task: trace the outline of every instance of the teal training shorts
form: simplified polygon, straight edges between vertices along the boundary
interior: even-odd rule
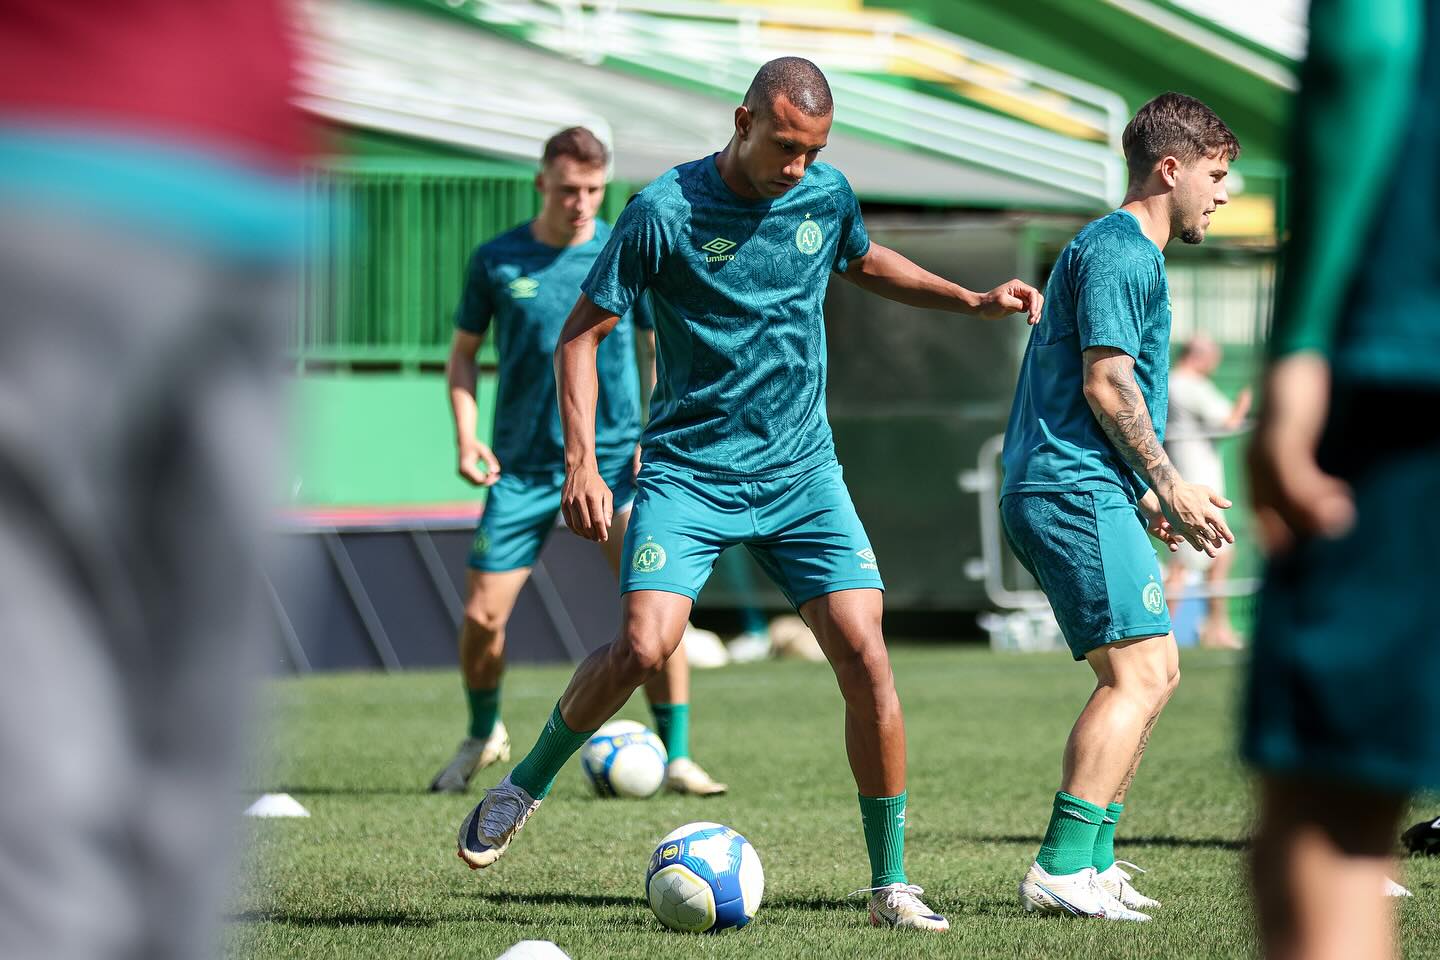
[[[557,526],[565,477],[562,471],[542,473],[507,473],[502,471],[500,479],[491,487],[469,554],[468,567],[481,572],[501,572],[532,567],[550,531]],[[600,464],[600,474],[612,491],[615,514],[619,514],[630,508],[635,496],[632,456]]]
[[[1163,589],[1163,578],[1156,553],[1133,500],[1119,489],[1088,492],[1041,493],[1011,493],[1002,498],[1000,507],[1004,527],[1014,553],[1044,590],[1075,660],[1083,660],[1088,652],[1120,640],[1170,634],[1172,629]]]
[[[1259,600],[1244,720],[1243,754],[1251,764],[1270,774],[1341,782],[1388,792],[1407,792],[1440,787],[1440,639],[1436,635],[1437,545],[1440,535],[1440,424],[1431,414],[1440,402],[1440,391],[1357,390],[1339,391],[1319,454],[1320,467],[1350,485],[1356,506],[1356,525],[1339,539],[1306,539],[1269,562]]]
[[[796,609],[811,599],[840,590],[859,588],[884,589],[876,558],[845,486],[840,465],[832,459],[796,475],[760,481],[736,481],[698,478],[685,469],[662,464],[645,463],[638,477],[636,497],[623,555],[628,559],[621,569],[621,591],[657,590],[697,598],[722,550],[742,543]]]

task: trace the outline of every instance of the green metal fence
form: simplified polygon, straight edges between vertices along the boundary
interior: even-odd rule
[[[461,292],[469,255],[476,245],[537,214],[540,199],[529,176],[478,173],[465,161],[419,160],[353,160],[315,166],[307,175],[311,255],[302,290],[298,321],[290,342],[293,358],[303,366],[330,365],[414,368],[443,362],[451,336],[453,312]],[[623,206],[629,191],[621,184],[612,184],[600,214],[611,221]],[[493,360],[488,342],[481,362]]]

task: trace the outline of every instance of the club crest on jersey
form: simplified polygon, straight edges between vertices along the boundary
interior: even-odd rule
[[[1158,615],[1163,611],[1165,605],[1163,591],[1160,585],[1152,579],[1142,590],[1142,601],[1146,610],[1152,614]]]
[[[717,237],[704,244],[700,248],[709,254],[706,259],[707,262],[715,262],[730,261],[734,259],[732,251],[738,244],[722,237]]]
[[[632,558],[632,568],[634,572],[643,574],[656,573],[665,566],[667,559],[665,550],[648,536],[643,544],[637,547]]]
[[[507,286],[512,299],[530,299],[536,297],[540,285],[538,281],[526,276],[520,276],[511,281]]]
[[[795,236],[795,243],[798,249],[805,255],[812,255],[819,251],[823,243],[824,235],[819,225],[807,215],[806,218],[797,229]]]

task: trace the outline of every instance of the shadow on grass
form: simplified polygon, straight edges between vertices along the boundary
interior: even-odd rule
[[[644,910],[649,908],[643,897],[599,894],[535,893],[518,893],[489,892],[473,897],[494,905],[525,906],[630,907]],[[773,896],[763,900],[766,910],[786,909],[822,912],[852,909],[865,903],[859,899]]]
[[[258,910],[232,914],[226,917],[227,921],[235,923],[254,923],[271,922],[303,927],[329,927],[370,926],[401,927],[429,927],[441,922],[445,922],[444,918],[420,918],[398,913],[383,913],[363,914],[359,913],[337,914],[318,916],[277,911]]]
[[[1136,847],[1154,847],[1188,849],[1218,849],[1240,851],[1250,848],[1250,838],[1196,837],[1182,837],[1163,835],[1132,835],[1124,834],[1117,839],[1117,845],[1125,848]],[[957,839],[986,843],[1000,843],[1038,846],[1042,839],[1039,835],[1015,835],[964,836]]]
[[[423,786],[406,788],[396,787],[375,787],[369,786],[355,787],[308,786],[302,785],[283,785],[274,787],[250,788],[243,792],[250,794],[284,793],[299,796],[446,796],[446,794],[434,794]]]

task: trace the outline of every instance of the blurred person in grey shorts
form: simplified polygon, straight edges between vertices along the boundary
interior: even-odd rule
[[[1171,369],[1169,401],[1170,428],[1163,446],[1181,474],[1224,495],[1224,466],[1216,444],[1216,439],[1241,428],[1251,406],[1251,390],[1244,387],[1233,402],[1211,380],[1223,357],[1221,347],[1209,337],[1199,333],[1185,343]],[[1173,608],[1185,594],[1190,580],[1203,579],[1207,588],[1206,615],[1199,628],[1199,640],[1202,646],[1237,650],[1242,644],[1231,622],[1228,597],[1222,592],[1234,559],[1234,551],[1222,550],[1214,558],[1201,551],[1183,551],[1173,555],[1166,569],[1165,592]]]
[[[239,800],[234,788],[252,660],[265,639],[257,572],[278,422],[277,361],[299,239],[298,164],[306,136],[290,97],[292,59],[277,0],[118,0],[100,10],[33,0],[0,3],[0,769],[0,954],[7,958],[193,958],[213,954]]]

